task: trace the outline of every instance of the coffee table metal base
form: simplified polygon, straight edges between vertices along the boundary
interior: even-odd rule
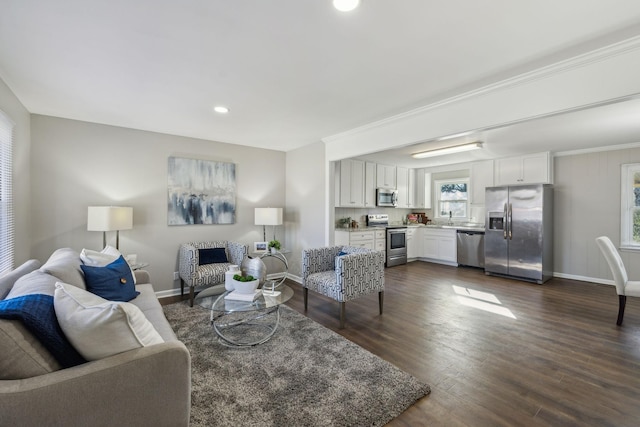
[[[228,313],[211,311],[211,323],[218,336],[220,344],[230,346],[237,346],[241,347],[258,345],[267,342],[275,333],[279,325],[280,315],[279,305],[261,310],[251,311],[244,311]]]

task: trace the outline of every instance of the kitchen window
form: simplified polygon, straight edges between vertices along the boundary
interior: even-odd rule
[[[640,249],[640,164],[628,164],[622,165],[621,170],[621,247],[636,249]]]
[[[451,217],[457,219],[468,218],[468,179],[457,179],[453,180],[445,180],[435,181],[436,210],[435,214],[436,218],[449,218],[451,211]]]

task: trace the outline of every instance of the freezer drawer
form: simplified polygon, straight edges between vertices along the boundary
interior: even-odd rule
[[[484,232],[472,231],[458,230],[457,235],[457,261],[459,265],[469,266],[483,268],[484,266]]]

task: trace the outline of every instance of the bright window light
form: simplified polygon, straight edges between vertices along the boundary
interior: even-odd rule
[[[464,287],[453,285],[452,287],[455,293],[458,294],[457,298],[460,304],[514,319],[517,317],[507,308],[501,305],[500,300],[493,294],[485,292],[479,291]]]

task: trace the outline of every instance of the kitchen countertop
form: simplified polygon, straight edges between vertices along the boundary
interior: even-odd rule
[[[422,224],[407,224],[406,226],[409,228],[424,228],[447,229],[463,230],[476,231],[485,231],[485,227],[483,223],[461,223],[457,224],[450,225],[444,224],[430,224],[426,225]],[[336,228],[335,231],[354,232],[363,231],[378,230],[383,229],[386,227],[372,226],[363,226],[365,227],[351,228]],[[390,226],[401,226],[404,224],[390,224]]]

